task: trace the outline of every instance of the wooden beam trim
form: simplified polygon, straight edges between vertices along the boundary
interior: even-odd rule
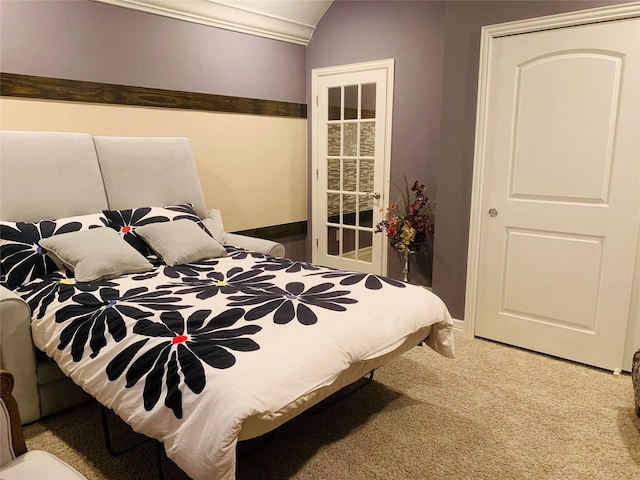
[[[201,93],[179,91],[72,80],[9,73],[1,72],[0,77],[0,96],[89,103],[96,103],[191,110],[300,118],[307,118],[307,105],[303,104]]]

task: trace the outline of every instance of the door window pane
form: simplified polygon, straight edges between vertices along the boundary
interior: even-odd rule
[[[341,128],[340,124],[328,124],[328,132],[327,145],[328,155],[333,156],[340,156],[341,134]]]
[[[376,83],[372,84],[366,84],[362,85],[361,114],[361,119],[371,119],[376,118]]]
[[[360,126],[360,155],[363,156],[371,156],[371,157],[375,155],[375,123],[371,122],[363,122]]]
[[[373,236],[373,232],[367,231],[359,231],[359,251],[358,260],[363,262],[372,263],[372,251],[371,251]]]
[[[373,198],[361,196],[359,206],[359,215],[358,222],[359,226],[363,227],[372,228],[373,226]]]
[[[334,88],[328,88],[328,120],[341,120],[341,87],[336,87]]]
[[[343,162],[343,190],[348,191],[356,191],[357,171],[357,159],[344,159]]]
[[[327,193],[327,221],[330,223],[339,223],[340,217],[340,194],[332,193]]]
[[[327,254],[329,255],[338,256],[340,251],[340,231],[338,227],[328,226],[327,229]]]
[[[327,190],[340,190],[340,159],[327,159]]]
[[[352,86],[345,86],[344,91],[345,96],[344,101],[344,119],[347,120],[358,119],[358,85],[354,85]]]
[[[355,243],[356,235],[356,231],[352,229],[348,229],[344,228],[343,231],[343,243],[342,241],[343,246],[342,255],[348,258],[355,258],[355,252],[356,248]]]
[[[344,194],[343,197],[343,211],[342,209],[343,214],[342,223],[345,225],[350,225],[355,226],[356,222],[356,195],[348,195]]]
[[[344,133],[343,138],[344,142],[343,149],[343,155],[348,156],[357,156],[357,137],[358,123],[344,123]]]
[[[360,159],[359,182],[359,192],[373,192],[374,183],[374,160]]]

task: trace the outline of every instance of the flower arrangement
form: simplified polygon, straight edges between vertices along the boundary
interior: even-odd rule
[[[425,241],[433,238],[435,232],[434,219],[435,208],[433,203],[425,194],[426,187],[414,178],[410,188],[406,176],[404,190],[399,189],[401,194],[399,200],[390,204],[382,221],[376,225],[376,233],[385,232],[389,238],[391,247],[396,251],[404,253],[416,252],[420,250]],[[411,196],[415,197],[411,203]]]

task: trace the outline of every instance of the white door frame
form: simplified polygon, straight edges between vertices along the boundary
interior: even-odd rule
[[[384,207],[388,203],[390,184],[392,122],[393,114],[392,106],[393,102],[394,59],[383,60],[336,66],[313,69],[311,83],[312,97],[312,130],[311,135],[312,149],[311,191],[312,213],[312,262],[316,263],[318,253],[317,246],[317,233],[319,228],[324,228],[325,220],[322,216],[316,199],[318,192],[317,175],[320,160],[318,153],[319,143],[318,134],[321,114],[318,104],[318,82],[321,77],[340,74],[353,73],[382,69],[386,70],[387,87],[385,128],[384,149],[383,187],[381,203]],[[382,275],[387,275],[388,261],[388,242],[382,242],[381,261]]]
[[[510,35],[527,33],[554,28],[567,27],[605,21],[621,20],[640,16],[640,2],[630,3],[517,21],[482,27],[481,35],[480,65],[479,72],[475,145],[474,150],[474,171],[473,178],[469,236],[464,323],[465,336],[472,339],[475,333],[476,319],[477,289],[479,278],[479,259],[482,222],[486,220],[485,212],[481,211],[485,176],[485,169],[487,161],[484,155],[487,137],[487,115],[492,47],[494,39]],[[632,301],[630,319],[637,318],[640,314],[640,307],[634,306]],[[633,284],[632,294],[637,299],[640,286],[637,281]],[[635,343],[640,346],[640,324],[635,331]],[[636,273],[640,267],[640,253],[637,254]],[[633,339],[627,337],[627,353]],[[633,334],[630,326],[635,323],[632,319],[628,331]]]

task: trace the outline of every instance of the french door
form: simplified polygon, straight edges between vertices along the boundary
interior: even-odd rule
[[[313,262],[330,267],[375,274],[386,274],[387,243],[384,234],[375,232],[376,224],[381,221],[388,196],[393,66],[393,60],[312,70],[313,85],[312,188],[313,216]]]

